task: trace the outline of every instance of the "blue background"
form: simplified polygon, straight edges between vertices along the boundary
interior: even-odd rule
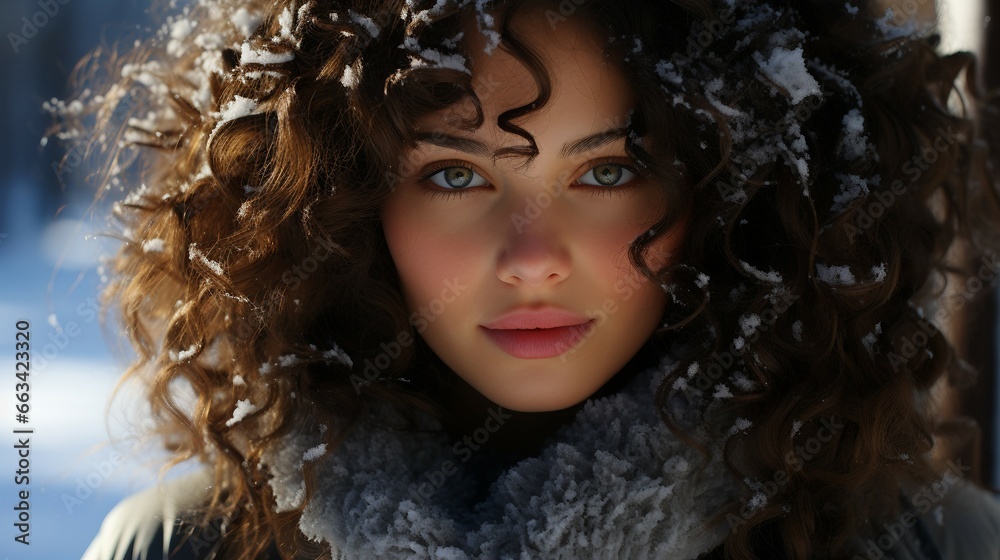
[[[105,515],[121,498],[154,482],[163,456],[154,443],[145,445],[129,435],[128,421],[137,423],[143,412],[143,398],[126,388],[109,412],[109,396],[130,358],[128,346],[113,322],[102,326],[94,310],[102,282],[98,256],[113,254],[119,243],[100,234],[115,230],[107,221],[107,204],[125,195],[115,191],[103,202],[93,205],[95,186],[86,179],[91,170],[81,166],[59,173],[52,166],[67,156],[65,147],[53,139],[43,146],[39,142],[52,119],[41,108],[46,99],[68,97],[67,80],[74,65],[95,46],[152,35],[146,0],[0,0],[0,70],[0,219],[0,482],[0,559],[76,559],[82,555]],[[14,512],[18,487],[13,482],[18,459],[12,429],[31,427],[30,484],[31,531],[29,547],[15,543]],[[13,398],[15,322],[30,321],[33,353],[29,424],[16,424]],[[23,34],[24,18],[46,22],[14,50],[9,33]],[[59,8],[51,17],[43,12],[40,1]],[[109,444],[109,431],[117,436],[117,443]]]
[[[58,174],[52,166],[66,155],[66,147],[53,139],[43,146],[39,142],[52,121],[41,104],[52,97],[64,99],[70,94],[67,81],[73,66],[95,46],[152,34],[146,0],[51,0],[59,11],[50,17],[35,0],[1,0],[0,5],[0,66],[3,70],[0,88],[0,289],[0,519],[0,559],[79,559],[108,511],[124,496],[155,481],[160,454],[154,445],[143,446],[123,428],[122,417],[140,418],[142,400],[125,392],[109,417],[108,398],[129,360],[127,345],[112,322],[102,327],[95,311],[100,284],[98,254],[113,254],[119,242],[99,235],[113,230],[107,219],[107,202],[92,207],[96,188],[85,180],[89,170],[81,166]],[[32,357],[29,424],[17,425],[13,401],[15,322],[26,319],[31,325]],[[31,427],[30,485],[14,486],[17,458],[13,428]],[[18,489],[30,490],[30,546],[15,543],[14,507]],[[25,18],[45,22],[31,38],[23,32]],[[27,37],[27,42],[11,46],[11,32]],[[109,429],[120,441],[109,444]],[[108,200],[122,199],[122,193],[112,193]]]

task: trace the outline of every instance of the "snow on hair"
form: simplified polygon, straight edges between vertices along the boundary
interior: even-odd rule
[[[932,325],[920,352],[899,358],[906,337],[929,324],[915,310],[932,298],[928,285],[956,235],[972,239],[974,255],[995,254],[1000,243],[991,189],[970,187],[970,175],[992,188],[992,178],[968,155],[977,141],[969,116],[948,111],[956,75],[975,60],[969,55],[938,56],[931,33],[869,18],[869,2],[746,0],[595,0],[570,3],[530,2],[555,26],[571,17],[606,35],[607,53],[629,79],[638,100],[627,125],[626,150],[662,187],[667,213],[628,248],[633,266],[672,294],[661,327],[644,347],[661,353],[671,346],[682,361],[656,392],[666,425],[697,447],[704,438],[726,439],[731,466],[746,480],[753,511],[731,530],[729,545],[736,558],[748,558],[755,530],[777,523],[787,549],[799,557],[841,543],[865,519],[888,515],[893,506],[855,498],[882,495],[902,479],[931,480],[932,418],[913,397],[955,366],[952,350]],[[439,364],[419,338],[374,374],[365,371],[365,356],[378,356],[381,343],[413,331],[376,223],[379,204],[391,191],[416,117],[474,96],[464,29],[474,20],[489,52],[503,44],[539,79],[545,71],[508,26],[525,1],[467,0],[199,0],[187,11],[168,17],[160,32],[116,62],[92,57],[78,78],[98,76],[104,65],[116,64],[101,91],[85,89],[75,99],[44,104],[60,121],[52,131],[66,142],[92,140],[105,164],[98,186],[101,193],[125,192],[114,208],[128,239],[114,260],[115,280],[106,288],[138,353],[128,375],[148,375],[150,400],[178,462],[194,455],[216,467],[210,514],[235,518],[227,538],[253,559],[276,533],[287,543],[300,538],[294,520],[308,498],[313,469],[322,453],[334,453],[371,398],[438,412]],[[325,446],[295,457],[306,476],[301,500],[276,505],[266,491],[268,473],[255,465],[285,434],[318,430]],[[651,271],[644,251],[684,216],[691,218],[681,262]],[[792,471],[786,455],[830,416],[846,425],[831,444]],[[537,99],[500,117],[529,143],[497,155],[530,158],[537,154],[533,138],[512,121],[544,104],[551,92],[541,86]],[[681,425],[670,416],[672,398],[728,412],[700,427]],[[780,493],[763,495],[758,488],[778,471],[789,475]],[[177,404],[176,393],[184,385],[196,389],[192,410]],[[467,128],[483,124],[479,109]],[[929,148],[935,154],[910,167]]]

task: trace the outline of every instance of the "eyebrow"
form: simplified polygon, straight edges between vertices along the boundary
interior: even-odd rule
[[[425,143],[456,150],[484,157],[491,157],[491,152],[487,145],[477,140],[452,136],[438,133],[418,133],[415,138],[417,143]],[[564,144],[559,155],[564,158],[588,152],[615,141],[626,136],[628,131],[624,128],[614,128],[586,136],[580,139]]]

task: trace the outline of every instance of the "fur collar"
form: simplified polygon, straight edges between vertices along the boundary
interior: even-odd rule
[[[696,452],[675,438],[656,414],[652,395],[670,361],[666,357],[659,367],[638,373],[619,394],[589,400],[570,424],[565,426],[534,456],[503,470],[484,496],[477,496],[474,472],[484,465],[473,453],[449,440],[435,421],[427,419],[427,431],[394,431],[374,422],[374,414],[353,430],[334,454],[326,454],[317,437],[300,436],[263,458],[273,476],[270,482],[280,512],[300,506],[304,495],[302,462],[318,459],[319,487],[300,518],[300,528],[310,539],[327,542],[345,558],[655,558],[692,559],[718,546],[726,535],[725,523],[710,530],[701,525],[727,501],[738,497],[739,485],[722,467],[717,448],[706,466]],[[384,408],[377,416],[392,416],[392,411]]]

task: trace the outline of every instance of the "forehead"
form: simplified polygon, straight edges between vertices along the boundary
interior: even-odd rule
[[[625,115],[635,102],[631,87],[619,66],[604,54],[605,37],[581,18],[570,18],[552,25],[541,11],[528,9],[515,15],[510,26],[512,32],[537,59],[542,73],[549,77],[550,97],[543,107],[516,120],[515,124],[533,133],[544,134],[544,130],[553,127],[569,132],[566,127],[585,132],[624,126]],[[536,99],[540,91],[535,78],[526,63],[512,54],[501,44],[489,53],[485,52],[487,41],[471,18],[465,25],[464,35],[471,57],[470,66],[473,88],[481,104],[487,126],[495,126],[499,115],[505,111],[528,104]],[[449,124],[475,115],[472,100],[465,99],[454,106],[424,116],[416,122],[421,130],[450,129]]]

